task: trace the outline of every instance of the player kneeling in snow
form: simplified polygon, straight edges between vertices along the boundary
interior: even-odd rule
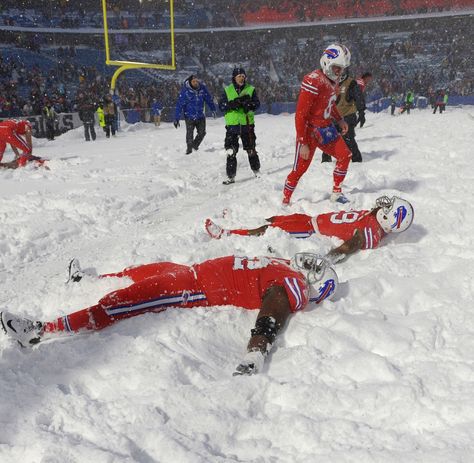
[[[260,371],[279,331],[284,325],[290,314],[302,310],[311,302],[318,304],[325,299],[334,297],[338,283],[337,274],[326,260],[313,253],[298,253],[290,260],[262,257],[251,258],[232,256],[217,258],[189,266],[168,262],[155,263],[128,268],[120,272],[102,275],[98,278],[115,277],[129,277],[133,283],[129,286],[105,295],[96,305],[48,322],[33,321],[18,317],[5,311],[0,314],[1,323],[5,333],[25,347],[30,346],[59,335],[87,330],[100,330],[120,320],[149,312],[161,312],[170,307],[186,308],[229,305],[259,311],[247,348],[247,352],[233,375],[249,375]],[[69,268],[69,281],[79,282],[85,274],[80,268],[77,259],[72,259]]]
[[[383,196],[376,200],[376,206],[370,210],[356,210],[333,212],[318,215],[313,217],[303,214],[295,214],[284,216],[275,216],[265,220],[270,223],[254,229],[243,229],[225,230],[207,218],[205,224],[206,230],[211,237],[217,239],[229,234],[258,236],[264,234],[268,227],[274,227],[279,228],[299,238],[306,238],[315,233],[327,236],[333,236],[345,241],[342,245],[330,251],[326,257],[331,263],[335,263],[358,250],[376,248],[383,237],[392,232],[397,233],[405,231],[412,223],[414,216],[413,206],[407,201],[395,196],[391,198]]]
[[[45,160],[32,155],[32,127],[30,122],[26,120],[18,120],[12,119],[8,120],[0,121],[0,168],[13,169],[20,167],[24,167],[27,163],[34,161],[36,165],[43,165]],[[7,144],[11,144],[10,145],[15,154],[15,160],[11,161],[12,162],[1,163]],[[21,150],[23,154],[19,154]]]

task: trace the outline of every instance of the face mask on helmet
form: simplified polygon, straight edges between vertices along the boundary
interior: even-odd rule
[[[321,57],[320,62],[321,67],[324,74],[330,79],[335,82],[339,82],[342,77],[344,73],[344,69],[350,65],[351,57],[349,50],[344,45],[330,44],[324,51]],[[340,73],[338,74],[334,71],[333,66],[341,67]]]
[[[390,232],[399,233],[405,231],[412,224],[414,216],[413,206],[407,201],[401,198],[395,196],[391,198],[387,196],[382,196],[376,200],[376,206],[380,208],[377,212],[376,217],[378,222],[386,233],[392,233]]]
[[[308,252],[296,253],[291,260],[291,266],[296,270],[305,276],[309,286],[310,292],[310,302],[320,303],[325,299],[333,299],[336,293],[338,284],[338,278],[336,273],[327,260],[316,254]]]

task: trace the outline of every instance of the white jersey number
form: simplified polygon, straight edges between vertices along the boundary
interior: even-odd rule
[[[349,223],[353,223],[357,221],[359,218],[359,213],[355,212],[352,211],[348,212],[341,211],[330,216],[330,221],[335,224]]]
[[[324,112],[324,117],[325,119],[329,119],[331,114],[332,107],[337,98],[336,94],[334,94],[329,98],[327,106]]]

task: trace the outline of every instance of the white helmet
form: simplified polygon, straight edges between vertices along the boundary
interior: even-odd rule
[[[308,283],[310,291],[309,298],[310,302],[320,303],[325,299],[333,299],[337,291],[338,283],[338,278],[336,273],[328,261],[321,256],[310,252],[301,252],[294,255],[290,262],[291,267],[304,275]]]
[[[320,65],[324,74],[331,80],[337,83],[345,72],[342,71],[339,76],[334,73],[331,66],[338,66],[342,68],[347,68],[350,64],[351,60],[351,56],[350,52],[346,46],[338,44],[330,44],[324,51],[321,57],[320,61]]]
[[[407,201],[401,198],[395,196],[391,198],[387,196],[381,196],[376,201],[376,206],[380,208],[377,212],[376,217],[380,225],[386,233],[394,232],[395,233],[399,233],[405,231],[412,224],[414,216],[413,206]]]

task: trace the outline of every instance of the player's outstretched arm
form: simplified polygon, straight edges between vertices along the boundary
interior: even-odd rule
[[[279,330],[286,322],[291,312],[289,300],[285,290],[282,286],[273,286],[268,289],[263,298],[262,305],[255,324],[255,328],[251,330],[251,337],[247,346],[247,353],[237,367],[233,375],[251,375],[257,373],[262,369],[265,358],[270,350]]]
[[[331,250],[326,256],[331,263],[334,264],[343,260],[349,255],[354,253],[362,248],[364,244],[364,239],[361,232],[358,228],[352,237],[348,240],[338,247]]]

